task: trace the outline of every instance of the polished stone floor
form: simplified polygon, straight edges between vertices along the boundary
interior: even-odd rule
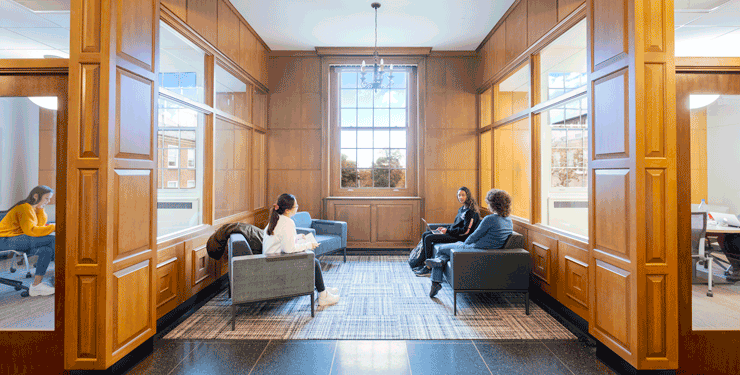
[[[448,341],[392,340],[363,341],[355,340],[294,340],[204,341],[158,340],[154,345],[154,352],[134,366],[127,374],[376,374],[566,374],[570,375],[589,374],[617,374],[595,355],[595,348],[583,341],[506,341],[452,340]]]

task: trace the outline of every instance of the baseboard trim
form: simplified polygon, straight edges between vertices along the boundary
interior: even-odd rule
[[[637,370],[629,363],[588,333],[589,325],[587,321],[548,294],[536,287],[530,287],[530,297],[532,301],[536,303],[575,335],[577,336],[579,340],[594,348],[598,358],[613,370],[619,374],[640,375],[675,375],[677,370]]]
[[[69,375],[116,375],[123,374],[129,371],[144,359],[151,355],[157,343],[161,339],[174,328],[226,288],[228,287],[228,273],[218,279],[157,320],[157,333],[114,364],[106,370],[70,370]]]

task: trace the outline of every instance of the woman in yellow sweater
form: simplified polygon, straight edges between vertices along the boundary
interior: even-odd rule
[[[27,251],[31,255],[38,255],[34,281],[29,288],[29,296],[50,295],[55,293],[55,288],[41,282],[54,255],[55,247],[55,224],[47,224],[47,216],[44,209],[51,199],[53,192],[48,186],[41,185],[32,189],[28,197],[14,205],[0,222],[0,250],[8,250]]]

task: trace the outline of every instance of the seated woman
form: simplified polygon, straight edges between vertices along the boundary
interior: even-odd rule
[[[295,224],[291,217],[296,214],[299,206],[295,197],[290,194],[281,194],[271,210],[269,223],[265,230],[263,240],[263,254],[280,253],[290,253],[301,252],[318,247],[318,244],[309,242],[295,243],[301,239],[305,239],[305,235],[297,235]],[[319,261],[315,258],[315,286],[319,293],[318,304],[322,306],[332,305],[338,302],[339,296],[337,288],[327,288],[324,286],[322,273]]]
[[[453,224],[449,226],[443,226],[438,228],[439,234],[427,231],[422,234],[423,246],[422,256],[424,260],[431,258],[434,244],[441,243],[450,243],[460,241],[465,241],[472,231],[480,221],[479,211],[475,200],[472,196],[470,190],[464,186],[457,191],[457,199],[462,205],[459,209]],[[418,276],[429,276],[431,272],[430,268],[426,266],[422,266],[419,270],[413,272]]]
[[[13,250],[27,252],[31,255],[38,255],[34,281],[29,288],[29,296],[35,296],[51,295],[55,293],[55,288],[41,282],[54,255],[55,247],[55,224],[47,224],[47,216],[44,209],[51,199],[53,192],[49,186],[40,185],[33,188],[27,198],[16,203],[7,213],[0,223],[0,250]]]
[[[511,205],[511,197],[507,192],[497,189],[491,189],[486,196],[486,202],[492,214],[485,217],[473,233],[463,242],[460,242],[438,245],[435,250],[435,258],[427,259],[425,263],[428,267],[432,268],[430,297],[434,298],[442,287],[441,283],[443,280],[444,269],[451,256],[451,250],[455,248],[468,248],[497,249],[503,247],[507,238],[513,233],[513,224],[509,216]]]

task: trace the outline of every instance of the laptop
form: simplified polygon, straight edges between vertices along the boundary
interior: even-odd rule
[[[441,233],[437,230],[435,230],[431,228],[429,224],[428,224],[424,218],[421,218],[421,219],[424,223],[429,231],[433,232],[434,233]]]
[[[726,223],[727,226],[736,227],[740,227],[740,220],[738,220],[738,217],[732,214],[723,213],[715,212],[709,212],[718,225],[722,226]]]

